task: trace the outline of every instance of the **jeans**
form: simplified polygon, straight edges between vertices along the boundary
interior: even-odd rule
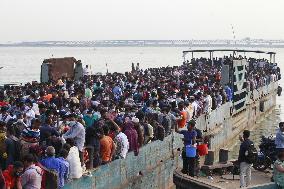
[[[251,172],[252,164],[247,163],[245,162],[241,162],[240,165],[240,187],[243,188],[248,187],[250,185],[251,177]]]

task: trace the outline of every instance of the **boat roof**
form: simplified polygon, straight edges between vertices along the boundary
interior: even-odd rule
[[[197,52],[229,52],[227,51],[232,52],[246,52],[255,53],[270,54],[276,54],[276,52],[271,52],[256,50],[247,50],[231,49],[208,49],[210,50],[206,49],[208,50],[200,49],[196,49],[198,50],[191,50],[183,51],[184,54],[192,52],[192,53]]]

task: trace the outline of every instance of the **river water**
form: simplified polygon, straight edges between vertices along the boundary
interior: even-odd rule
[[[87,64],[91,66],[93,73],[98,72],[106,73],[107,68],[109,72],[123,72],[131,70],[131,62],[138,63],[139,61],[141,68],[155,67],[179,65],[183,62],[182,53],[183,50],[188,50],[188,48],[156,47],[116,47],[112,48],[108,47],[104,48],[75,48],[58,47],[54,48],[46,47],[31,47],[27,48],[19,47],[2,47],[0,50],[0,67],[4,67],[0,71],[0,84],[18,82],[23,83],[36,80],[39,81],[40,75],[40,67],[43,60],[47,58],[58,57],[74,57],[81,60],[84,65]],[[267,135],[274,134],[280,120],[284,121],[284,97],[277,97],[277,104],[272,113],[261,119],[256,123],[260,125],[252,133],[251,139],[257,143],[259,142],[261,135]],[[277,51],[276,62],[278,62],[283,74],[284,67],[281,63],[284,59],[284,49],[257,49],[258,50]],[[239,144],[238,139],[236,139],[236,145],[232,149],[231,157],[236,157],[238,152]],[[201,53],[195,56],[208,56],[208,54]],[[215,53],[214,56],[221,56],[224,54]],[[256,58],[262,58],[262,56],[257,53]],[[279,81],[281,85],[284,86],[283,81]],[[250,56],[254,54],[246,54],[246,56]],[[268,56],[264,57],[269,58]]]

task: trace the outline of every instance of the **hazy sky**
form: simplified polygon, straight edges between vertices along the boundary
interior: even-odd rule
[[[0,0],[0,41],[24,41],[47,40],[90,40],[113,39],[225,39],[233,39],[231,24],[235,27],[236,38],[242,38],[246,37],[272,39],[284,39],[284,0],[75,0]]]

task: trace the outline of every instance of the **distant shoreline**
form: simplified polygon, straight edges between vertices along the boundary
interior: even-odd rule
[[[90,47],[95,49],[97,47],[182,47],[189,48],[212,47],[237,48],[284,48],[284,40],[274,40],[254,39],[246,38],[241,40],[109,40],[87,41],[45,41],[23,42],[14,42],[0,43],[0,47]]]
[[[194,48],[219,48],[217,47],[226,48],[284,48],[284,45],[264,45],[246,46],[227,46],[219,45],[221,46],[214,45],[216,46],[210,45],[211,46],[206,45],[202,45],[196,46],[198,45],[193,46],[177,45],[168,46],[166,45],[148,45],[143,46],[125,45],[104,45],[96,46],[78,45],[1,45],[0,43],[0,48],[19,47],[32,47],[36,48],[45,47],[60,47],[73,48],[77,47],[88,48],[98,48],[103,47],[107,48],[116,47],[142,47],[140,48],[147,47],[161,47],[170,48],[175,47]]]

